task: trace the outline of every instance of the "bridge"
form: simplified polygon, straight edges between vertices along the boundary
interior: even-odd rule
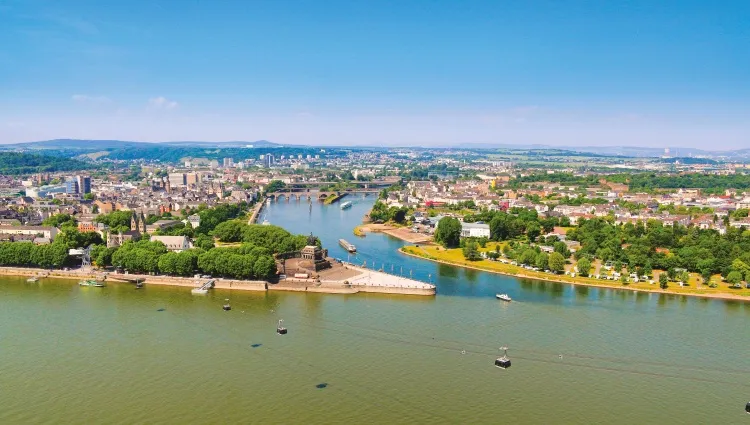
[[[332,195],[337,195],[345,194],[349,195],[354,194],[363,194],[364,196],[368,196],[379,193],[379,189],[352,189],[354,190],[338,191],[299,191],[301,192],[288,191],[268,193],[266,197],[274,201],[279,201],[283,198],[287,201],[293,198],[298,201],[303,200],[315,200],[322,201]]]
[[[359,188],[370,189],[388,187],[402,180],[399,178],[392,178],[392,179],[365,181],[358,181],[356,180],[346,182]],[[302,181],[298,182],[286,183],[286,187],[293,189],[298,188],[304,188],[321,187],[334,185],[341,182],[331,181],[332,182],[324,181]]]

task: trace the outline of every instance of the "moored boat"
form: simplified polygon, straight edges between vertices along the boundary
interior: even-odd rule
[[[92,287],[104,287],[107,285],[103,282],[92,279],[87,279],[79,282],[80,287],[81,286]]]

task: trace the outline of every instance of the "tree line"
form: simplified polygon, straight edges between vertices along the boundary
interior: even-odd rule
[[[125,242],[121,246],[107,248],[98,232],[79,232],[74,218],[66,214],[58,214],[45,220],[46,225],[59,226],[61,230],[52,244],[42,245],[18,242],[0,243],[0,265],[51,268],[59,268],[80,261],[67,255],[70,248],[91,247],[91,257],[94,264],[100,267],[117,267],[133,273],[157,273],[179,276],[190,276],[196,273],[204,273],[216,276],[241,279],[269,279],[276,275],[276,265],[273,254],[299,250],[307,244],[308,238],[301,235],[293,235],[278,226],[250,225],[241,220],[234,219],[246,210],[246,205],[222,205],[197,212],[201,217],[201,224],[195,231],[194,248],[180,252],[169,252],[164,244],[158,241],[151,241],[146,234],[142,240]],[[102,215],[96,220],[115,228],[129,228],[132,212],[119,211]],[[232,247],[214,247],[214,237],[222,242],[240,244]]]

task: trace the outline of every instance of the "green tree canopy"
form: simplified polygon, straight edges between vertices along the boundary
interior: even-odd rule
[[[442,244],[445,248],[454,248],[460,245],[461,224],[456,218],[448,217],[442,217],[438,223],[435,233],[435,241]]]

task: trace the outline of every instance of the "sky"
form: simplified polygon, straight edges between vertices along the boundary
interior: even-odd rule
[[[263,139],[285,144],[411,146],[458,146],[469,143],[571,146],[633,146],[726,149],[750,147],[750,1],[653,1],[353,0],[212,0],[0,0],[0,144],[63,138],[153,141],[197,140],[222,141]]]

